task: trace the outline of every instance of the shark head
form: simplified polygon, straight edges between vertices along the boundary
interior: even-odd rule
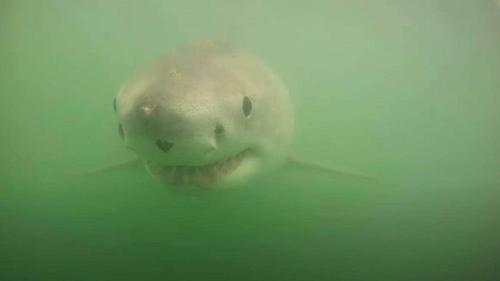
[[[277,75],[261,60],[252,54],[245,51],[216,45],[208,41],[174,51],[143,69],[124,84],[114,101],[114,107],[119,120],[119,133],[126,147],[136,153],[150,173],[171,187],[181,188],[194,187],[213,189],[237,187],[242,185],[250,179],[283,164],[286,160],[290,148],[294,125],[292,105],[287,90]]]

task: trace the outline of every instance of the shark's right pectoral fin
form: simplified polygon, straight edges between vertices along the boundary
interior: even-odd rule
[[[87,175],[98,174],[102,173],[107,172],[124,169],[131,167],[143,168],[142,167],[142,162],[140,158],[136,157],[136,158],[131,159],[116,163],[107,165],[99,168],[84,170],[78,171],[73,174],[76,175]]]
[[[315,162],[306,160],[294,154],[291,154],[288,159],[288,164],[293,167],[324,173],[331,175],[335,177],[342,177],[355,178],[371,182],[380,184],[382,182],[375,177],[352,171],[341,168],[333,167],[325,165]]]

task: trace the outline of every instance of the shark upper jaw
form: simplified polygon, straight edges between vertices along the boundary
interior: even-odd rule
[[[144,162],[151,172],[169,185],[174,187],[191,186],[207,188],[222,181],[237,171],[247,157],[249,157],[252,153],[251,149],[245,149],[231,157],[218,160],[216,162],[209,164],[197,166],[191,165],[168,165],[158,164],[147,161]]]

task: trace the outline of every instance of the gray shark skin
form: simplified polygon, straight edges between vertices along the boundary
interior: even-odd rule
[[[149,172],[168,186],[174,188],[192,187],[206,189],[219,189],[240,187],[250,179],[274,170],[287,162],[294,130],[294,113],[288,91],[278,76],[259,58],[244,50],[217,44],[211,41],[202,41],[180,49],[174,50],[137,73],[123,85],[115,99],[114,106],[119,124],[119,133],[123,140],[125,147],[135,152]]]

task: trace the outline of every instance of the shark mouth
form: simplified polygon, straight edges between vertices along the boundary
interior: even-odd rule
[[[235,156],[220,160],[214,163],[200,166],[167,165],[158,164],[153,167],[148,165],[151,170],[169,184],[177,186],[190,184],[197,185],[204,185],[216,182],[235,171],[241,164],[248,150],[244,150],[236,155]]]

